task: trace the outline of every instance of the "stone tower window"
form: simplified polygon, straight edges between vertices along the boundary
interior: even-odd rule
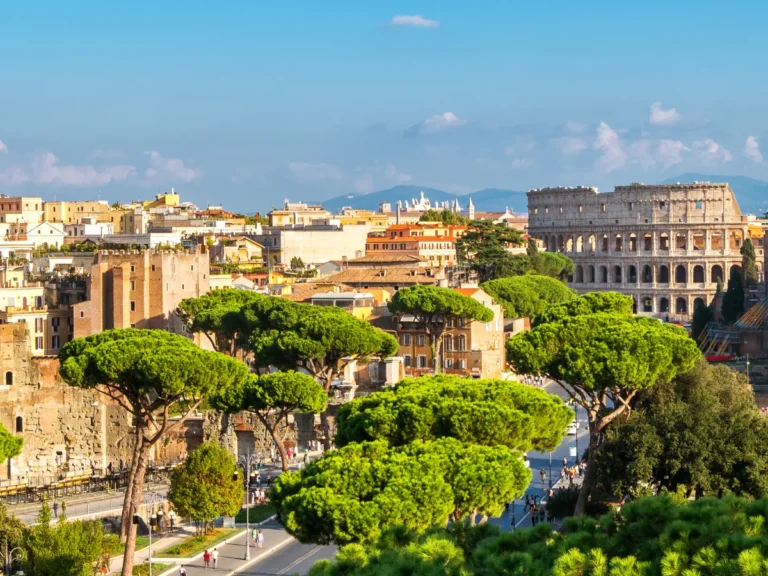
[[[7,371],[5,375],[5,385],[9,386],[14,384],[13,383],[13,374],[11,371]]]
[[[16,417],[15,426],[16,432],[19,433],[23,432],[23,417],[19,416]]]
[[[606,212],[606,210],[607,208],[605,203],[602,203],[601,206],[601,212]]]

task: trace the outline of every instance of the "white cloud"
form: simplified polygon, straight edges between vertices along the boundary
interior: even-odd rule
[[[534,163],[533,159],[529,158],[514,158],[511,164],[512,168],[517,169],[522,169],[531,167]]]
[[[421,28],[434,28],[439,27],[439,22],[437,21],[425,18],[420,15],[396,15],[390,22],[391,25]]]
[[[648,169],[656,164],[656,160],[654,156],[653,145],[653,141],[646,139],[640,139],[629,144],[626,148],[626,156],[632,164],[638,164],[644,169]]]
[[[339,168],[331,164],[325,163],[317,163],[299,162],[297,161],[288,163],[288,168],[295,177],[304,180],[311,181],[334,180],[339,180],[343,178],[343,173]]]
[[[399,184],[404,184],[411,181],[412,179],[411,175],[398,171],[395,165],[389,162],[385,170],[385,176]]]
[[[732,153],[711,138],[707,138],[699,141],[694,141],[692,145],[692,149],[702,163],[709,166],[727,163],[733,159]]]
[[[145,177],[149,179],[166,180],[180,180],[183,182],[190,182],[202,176],[202,170],[186,166],[183,160],[176,158],[165,157],[156,151],[146,151],[145,155],[149,157],[149,162],[150,166],[145,170]]]
[[[96,166],[90,165],[65,165],[60,163],[60,159],[51,152],[43,151],[34,156],[28,164],[9,167],[0,173],[0,182],[13,185],[27,183],[60,185],[67,186],[97,186],[125,180],[136,173],[136,167],[131,165]]]
[[[668,140],[664,139],[659,141],[658,152],[659,160],[665,168],[669,167],[682,162],[682,152],[690,152],[690,148],[686,146],[680,140]]]
[[[521,136],[517,136],[514,144],[506,146],[504,150],[504,155],[512,157],[516,157],[531,151],[535,148],[535,143]]]
[[[759,143],[757,138],[753,136],[748,136],[746,139],[743,152],[745,156],[751,160],[756,163],[761,163],[763,159],[762,153],[759,148]]]
[[[583,151],[587,148],[587,143],[585,139],[578,137],[562,137],[551,140],[551,142],[561,150],[564,155],[576,155]]]
[[[593,147],[601,152],[596,164],[598,169],[606,173],[623,168],[626,164],[627,160],[627,154],[624,148],[617,132],[612,129],[604,122],[600,122]]]
[[[354,186],[355,191],[359,194],[368,194],[372,192],[374,188],[373,176],[369,173],[364,173],[359,176],[355,179]]]
[[[577,133],[582,133],[586,129],[586,125],[573,121],[567,121],[565,124],[566,129],[572,132]]]
[[[446,112],[446,113],[434,115],[424,120],[421,125],[421,131],[424,133],[432,133],[439,132],[445,129],[461,126],[466,124],[466,120],[461,119],[451,112]]]
[[[666,110],[662,107],[662,103],[657,101],[652,104],[650,108],[649,123],[656,125],[673,125],[682,119],[682,115],[674,108],[666,109]]]
[[[8,148],[6,144],[1,140],[0,141],[0,153],[3,153],[8,152]]]

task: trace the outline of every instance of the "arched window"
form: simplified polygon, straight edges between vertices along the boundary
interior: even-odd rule
[[[675,283],[687,283],[687,274],[686,269],[684,265],[678,265],[675,269]]]
[[[653,312],[653,299],[647,296],[642,298],[643,306],[643,311],[646,312]]]
[[[583,268],[579,265],[580,266],[576,266],[575,270],[574,279],[575,283],[579,283],[580,284],[584,282],[583,272]]]
[[[687,303],[685,298],[680,297],[676,299],[675,310],[676,314],[687,314]]]
[[[38,309],[42,308],[43,304],[43,297],[41,296],[37,296],[35,302],[36,300],[36,304],[35,304]]]
[[[562,252],[563,252],[565,247],[563,235],[558,235],[557,240],[557,251]]]
[[[653,247],[653,241],[652,234],[648,233],[647,232],[644,236],[644,242],[643,249],[646,251],[652,251]]]
[[[574,243],[573,236],[568,236],[566,243],[566,252],[571,253],[574,251]]]
[[[714,265],[711,270],[710,282],[715,283],[719,280],[722,282],[726,282],[723,275],[723,271],[722,267],[718,265]]]
[[[614,269],[614,283],[618,284],[622,282],[622,270],[621,266],[615,266]]]
[[[608,284],[608,271],[606,266],[601,266],[600,269],[600,283]]]
[[[608,252],[609,248],[609,239],[607,234],[603,234],[601,241],[601,251],[604,252]]]
[[[638,248],[637,245],[637,237],[635,233],[630,233],[629,238],[629,244],[628,248],[630,252],[636,252]]]
[[[22,302],[22,306],[23,310],[27,310],[28,308],[28,304],[27,297],[23,297]]]
[[[675,239],[675,248],[678,250],[687,250],[687,235],[683,233],[677,233]]]
[[[737,274],[741,274],[741,266],[735,264],[731,266],[729,274],[729,278],[730,278]]]
[[[661,233],[659,237],[659,250],[669,250],[669,235],[666,233]]]
[[[651,265],[644,265],[643,269],[642,280],[643,283],[653,283],[653,269]]]
[[[580,253],[584,251],[583,240],[583,236],[581,235],[577,235],[576,240],[575,249],[577,253]]]
[[[700,265],[696,265],[693,270],[693,282],[698,283],[704,283],[705,279],[704,268]]]
[[[595,283],[595,267],[591,265],[588,267],[587,276],[587,282],[590,283]]]
[[[638,310],[638,305],[636,297],[633,296],[632,299],[633,300],[632,309],[633,314],[636,314]]]
[[[17,433],[19,433],[23,432],[23,420],[22,416],[17,416],[15,422],[15,429]]]
[[[659,271],[659,283],[669,283],[669,270],[668,266],[665,265],[661,265]]]
[[[457,350],[460,351],[465,351],[466,349],[466,336],[462,334],[458,336],[457,341]]]
[[[628,282],[631,283],[637,283],[637,270],[635,266],[634,265],[630,265],[628,271]]]
[[[623,249],[623,237],[621,234],[617,234],[615,238],[615,251],[620,253]]]
[[[664,297],[660,298],[659,307],[660,312],[665,313],[669,312],[669,302],[668,298]]]
[[[556,252],[557,250],[556,244],[557,240],[555,236],[553,234],[550,238],[549,243],[549,251],[552,252]]]
[[[593,235],[589,235],[588,240],[588,251],[593,252],[597,251],[596,250],[596,237]]]
[[[14,384],[13,383],[13,374],[11,371],[7,371],[5,375],[5,385],[9,386]]]

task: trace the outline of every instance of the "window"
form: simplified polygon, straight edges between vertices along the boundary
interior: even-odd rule
[[[38,335],[35,339],[35,349],[38,350],[42,350],[43,348],[43,337]]]
[[[538,208],[534,208],[534,214],[538,214]]]
[[[58,328],[60,323],[60,318],[56,317],[55,317],[51,319],[51,324],[53,332],[58,332]]]
[[[665,201],[660,201],[659,204],[659,209],[663,211],[664,211],[667,209],[667,205]]]
[[[601,205],[601,212],[606,212],[606,205],[607,204],[603,203]]]
[[[51,348],[56,349],[60,348],[60,336],[56,334],[52,336],[52,341]]]
[[[130,271],[133,272],[135,272],[135,266],[133,265],[130,266]]]
[[[39,332],[38,333],[43,331],[43,319],[41,318],[36,318],[35,321],[35,332]]]
[[[466,369],[466,361],[465,359],[461,359],[458,361],[459,367],[459,369],[463,370]]]
[[[559,213],[563,215],[564,209],[561,205],[559,208]]]
[[[84,318],[84,311],[80,311],[80,318]]]
[[[703,207],[703,201],[699,200],[695,202],[695,209],[697,210],[701,210]]]
[[[549,212],[549,207],[547,207],[549,206],[545,207],[545,214],[548,214]]]
[[[13,374],[11,371],[7,371],[5,375],[5,385],[8,386],[13,385]]]
[[[579,204],[578,207],[578,212],[581,213],[583,212],[583,205]]]
[[[417,343],[418,341],[418,346],[424,346],[426,343],[426,337],[424,334],[420,334],[419,333]]]
[[[133,291],[135,290],[135,281],[131,280],[130,283],[130,290]]]
[[[183,291],[185,289],[185,285],[183,283],[181,287],[182,289]]]
[[[409,355],[404,355],[403,358],[404,363],[404,367],[408,368],[411,367],[412,363],[411,362],[411,356]]]
[[[23,431],[23,417],[17,415],[16,420],[16,424],[15,428],[17,433],[22,433]]]
[[[457,339],[457,350],[460,351],[465,351],[466,349],[466,336],[462,334]]]
[[[444,367],[447,368],[452,368],[453,366],[453,359],[449,358],[446,358],[444,362]]]
[[[629,211],[634,211],[634,206],[635,208],[634,202],[630,202],[629,201],[628,206]]]
[[[402,337],[402,344],[408,346],[412,345],[411,344],[411,335],[409,334],[404,334]]]
[[[131,301],[130,304],[130,308],[132,312],[136,310],[136,306],[135,301]]]
[[[456,326],[459,328],[463,328],[465,325],[465,319],[463,318],[457,318],[456,321]]]
[[[427,359],[425,355],[421,355],[419,356],[418,357],[418,368],[426,368],[427,366]]]
[[[153,271],[154,273],[155,269],[155,265],[151,265],[151,271]]]

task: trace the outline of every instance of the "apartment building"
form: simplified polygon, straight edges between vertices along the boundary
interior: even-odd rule
[[[291,203],[286,200],[283,209],[274,209],[267,214],[269,226],[274,227],[296,225],[310,225],[316,220],[326,220],[332,218],[332,214],[321,206],[317,205],[309,205],[305,203]]]
[[[367,235],[370,231],[370,225],[351,225],[341,226],[336,222],[321,225],[317,224],[301,226],[264,227],[261,233],[249,234],[250,237],[263,247],[264,261],[269,266],[289,266],[292,259],[297,256],[307,265],[321,264],[333,260],[351,259],[364,255]]]
[[[478,301],[494,312],[494,318],[488,323],[476,322],[460,319],[450,323],[443,339],[442,362],[440,373],[463,375],[478,378],[500,378],[503,370],[505,353],[503,309],[490,295],[475,285],[467,284],[455,290]],[[423,327],[410,315],[390,315],[382,308],[382,313],[371,320],[373,324],[396,335],[400,345],[398,355],[403,358],[406,375],[421,375],[434,372],[434,358],[429,336]]]
[[[0,223],[21,224],[32,226],[38,224],[44,220],[43,200],[39,197],[10,197],[6,195],[0,195]]]
[[[454,265],[456,261],[456,240],[466,232],[467,226],[447,225],[439,223],[419,223],[417,224],[400,224],[387,227],[385,231],[370,233],[366,241],[366,256],[403,255],[408,255],[423,259],[433,266],[441,267]]]
[[[90,272],[87,289],[87,300],[74,305],[74,332],[76,337],[97,333],[107,329],[128,327],[161,329],[184,334],[184,326],[174,313],[182,299],[202,296],[210,290],[209,258],[204,246],[193,250],[153,250],[101,251],[96,253]]]
[[[60,201],[46,201],[44,204],[44,218],[46,222],[65,224],[75,224],[80,222],[87,218],[92,218],[97,222],[110,222],[110,219],[112,210],[108,202],[99,200],[97,201],[78,201],[74,202]]]

